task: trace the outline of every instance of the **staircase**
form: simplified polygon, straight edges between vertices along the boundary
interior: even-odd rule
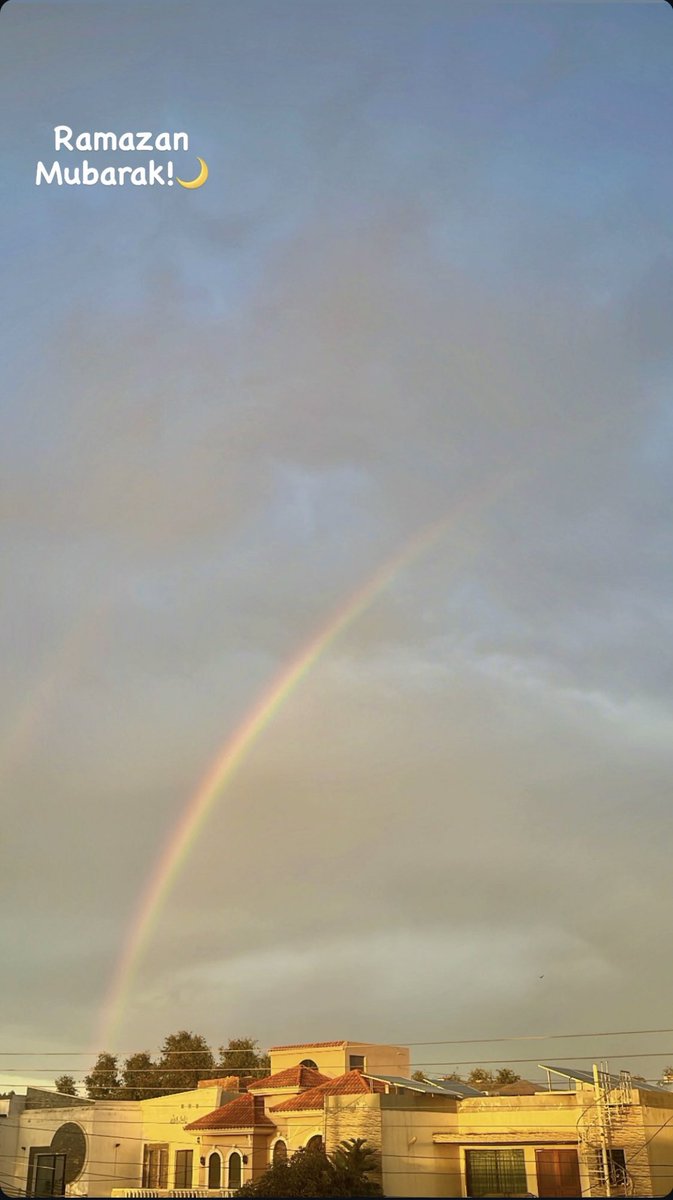
[[[633,1182],[626,1167],[613,1152],[613,1147],[621,1144],[620,1132],[625,1126],[631,1112],[632,1098],[632,1083],[630,1073],[622,1070],[618,1078],[611,1076],[607,1069],[607,1064],[594,1065],[594,1100],[584,1110],[577,1123],[580,1157],[587,1174],[589,1185],[589,1195],[593,1197],[628,1197],[634,1194]]]

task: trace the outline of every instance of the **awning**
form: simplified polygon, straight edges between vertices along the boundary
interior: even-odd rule
[[[578,1145],[577,1130],[548,1128],[535,1130],[528,1127],[520,1130],[505,1129],[492,1132],[443,1131],[433,1133],[432,1140],[434,1144],[450,1144],[467,1146],[498,1146],[503,1147],[523,1145],[559,1145],[563,1144]]]

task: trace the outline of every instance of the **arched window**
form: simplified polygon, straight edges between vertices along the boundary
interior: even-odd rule
[[[323,1151],[323,1140],[321,1134],[316,1134],[310,1138],[307,1144],[307,1149],[314,1151]]]
[[[241,1187],[241,1157],[239,1153],[233,1152],[230,1156],[228,1162],[228,1188],[233,1190]]]
[[[219,1153],[215,1152],[210,1155],[208,1163],[208,1189],[219,1189],[221,1186],[221,1159]]]
[[[282,1140],[277,1140],[273,1148],[272,1159],[273,1166],[275,1165],[286,1162],[288,1156],[286,1143]]]
[[[317,1071],[318,1069],[317,1064],[312,1060],[307,1058],[301,1061],[300,1065]]]

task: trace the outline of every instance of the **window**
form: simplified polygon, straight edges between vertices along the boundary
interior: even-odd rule
[[[610,1184],[614,1186],[619,1186],[624,1184],[627,1178],[627,1174],[625,1154],[623,1149],[611,1148],[607,1150],[608,1167],[610,1178]],[[596,1158],[597,1172],[601,1185],[605,1187],[605,1166],[602,1151],[598,1150],[596,1153]]]
[[[35,1158],[35,1162],[32,1194],[38,1197],[54,1196],[59,1197],[65,1195],[65,1170],[66,1156],[62,1154],[40,1153]]]
[[[144,1148],[143,1171],[143,1188],[168,1189],[168,1144],[146,1144]]]
[[[323,1151],[323,1140],[321,1135],[317,1134],[310,1138],[307,1144],[307,1149],[315,1151]]]
[[[275,1165],[286,1162],[288,1157],[287,1152],[287,1147],[285,1142],[281,1140],[278,1140],[273,1147],[272,1160],[272,1164]]]
[[[228,1166],[228,1189],[238,1189],[241,1185],[241,1155],[234,1151],[229,1157]]]
[[[190,1188],[192,1184],[193,1160],[193,1150],[177,1150],[175,1156],[175,1188]]]
[[[219,1189],[221,1185],[221,1159],[219,1153],[211,1153],[208,1163],[208,1189]]]
[[[349,1055],[349,1070],[355,1070],[364,1071],[365,1067],[365,1057],[362,1055]]]
[[[477,1197],[493,1195],[510,1196],[522,1195],[528,1192],[524,1158],[524,1151],[520,1149],[499,1149],[497,1150],[473,1150],[466,1151],[467,1192],[470,1197]]]
[[[314,1070],[318,1070],[317,1064],[312,1060],[307,1058],[301,1061],[300,1065]]]

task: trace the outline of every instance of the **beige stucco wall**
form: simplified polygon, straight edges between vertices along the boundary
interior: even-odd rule
[[[201,1167],[199,1160],[206,1152],[202,1148],[202,1142],[210,1145],[213,1135],[202,1135],[184,1131],[186,1125],[209,1113],[235,1097],[238,1093],[225,1093],[219,1085],[208,1086],[181,1093],[173,1094],[139,1102],[142,1113],[142,1144],[167,1143],[169,1147],[168,1160],[168,1188],[175,1187],[175,1158],[177,1150],[193,1150],[193,1186],[205,1186],[206,1167]],[[140,1178],[142,1178],[142,1149],[141,1145],[140,1162]]]
[[[365,1071],[374,1074],[399,1075],[408,1077],[410,1069],[410,1057],[408,1048],[400,1046],[359,1042],[347,1042],[342,1045],[324,1047],[307,1045],[284,1050],[272,1049],[270,1053],[272,1074],[294,1066],[306,1058],[316,1063],[318,1070],[323,1074],[331,1078],[337,1077],[349,1070],[349,1058],[351,1054],[365,1056]]]
[[[456,1130],[458,1121],[456,1100],[439,1100],[430,1096],[412,1096],[408,1095],[374,1097],[380,1100],[382,1115],[382,1155],[384,1192],[390,1196],[460,1196],[460,1159],[458,1146],[438,1145],[432,1141],[436,1129]]]
[[[139,1105],[134,1102],[110,1102],[98,1101],[94,1105],[69,1108],[53,1108],[31,1109],[20,1116],[17,1152],[12,1174],[15,1187],[26,1189],[30,1149],[49,1145],[54,1134],[61,1125],[71,1122],[78,1124],[86,1136],[87,1152],[84,1168],[78,1179],[67,1188],[68,1195],[110,1196],[114,1187],[133,1187],[139,1185],[142,1159],[142,1124]]]

